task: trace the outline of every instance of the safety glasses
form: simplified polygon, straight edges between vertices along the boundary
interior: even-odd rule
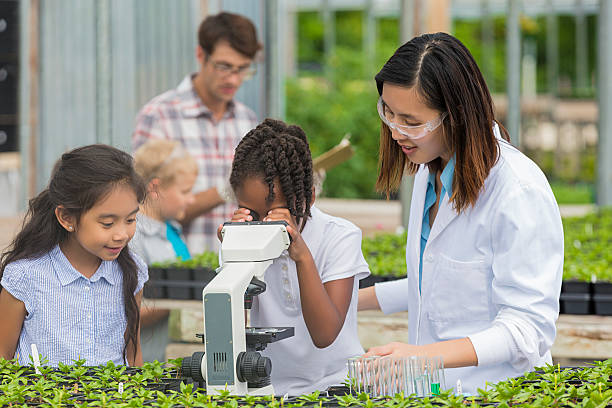
[[[384,103],[381,97],[378,99],[377,108],[378,112],[381,119],[388,127],[395,130],[407,138],[414,140],[422,138],[433,131],[440,126],[447,114],[447,112],[440,113],[440,116],[421,125],[414,126],[404,125],[400,125],[393,122],[394,114]]]

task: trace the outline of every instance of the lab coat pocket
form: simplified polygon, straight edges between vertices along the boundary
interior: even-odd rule
[[[427,298],[429,312],[428,316],[432,323],[434,329],[441,338],[457,337],[465,335],[464,331],[472,326],[479,326],[484,322],[490,320],[491,279],[492,273],[484,260],[470,261],[457,261],[441,254],[434,269],[434,283]]]

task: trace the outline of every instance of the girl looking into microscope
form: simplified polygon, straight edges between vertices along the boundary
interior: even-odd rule
[[[287,250],[265,272],[266,292],[254,298],[250,317],[252,327],[286,326],[295,327],[295,336],[269,345],[261,354],[271,358],[273,366],[271,380],[277,395],[299,395],[342,383],[347,374],[346,362],[349,357],[364,353],[357,335],[357,303],[358,281],[369,274],[369,269],[361,251],[361,231],[350,222],[324,213],[315,207],[312,160],[306,135],[300,127],[287,125],[281,121],[267,119],[244,137],[236,149],[230,179],[239,207],[232,217],[231,222],[252,221],[286,221],[292,242]]]

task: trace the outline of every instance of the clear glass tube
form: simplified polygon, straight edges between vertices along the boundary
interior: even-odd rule
[[[439,395],[441,390],[445,390],[446,389],[443,358],[440,356],[434,356],[429,359],[430,384],[431,390],[431,395]]]
[[[351,392],[356,393],[366,392],[372,397],[392,396],[402,392],[404,396],[413,395],[420,397],[439,394],[442,390],[446,389],[443,360],[441,356],[429,358],[425,356],[413,356],[407,357],[374,356],[370,357],[354,357],[347,360],[348,373]]]

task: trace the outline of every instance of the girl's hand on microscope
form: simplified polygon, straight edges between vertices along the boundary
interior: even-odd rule
[[[246,208],[239,208],[235,210],[230,222],[238,222],[253,221],[253,217],[250,210]],[[220,224],[217,231],[217,235],[220,242],[224,241],[222,240],[221,230],[223,229],[223,224]]]
[[[267,215],[263,219],[263,221],[284,221],[288,223],[287,230],[292,239],[292,242],[288,249],[288,252],[291,258],[298,264],[313,259],[309,249],[303,239],[300,233],[300,228],[296,225],[296,221],[287,208],[278,207],[270,210]]]

